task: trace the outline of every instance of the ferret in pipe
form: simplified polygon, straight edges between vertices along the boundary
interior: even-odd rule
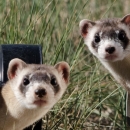
[[[81,34],[83,36],[85,43],[88,47],[91,53],[96,56],[105,67],[105,68],[109,70],[109,71],[119,83],[121,83],[130,94],[130,14],[120,19],[110,19],[95,21],[95,22],[85,19],[81,21],[79,25]]]
[[[2,87],[0,101],[0,130],[21,130],[32,124],[36,121],[43,117],[54,105],[62,96],[66,89],[69,81],[69,70],[70,68],[67,62],[60,62],[53,67],[54,66],[41,65],[31,64],[27,64],[23,61],[19,59],[16,58],[10,61],[7,74],[9,79],[7,83]]]

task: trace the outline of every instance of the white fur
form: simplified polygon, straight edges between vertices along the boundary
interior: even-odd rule
[[[36,74],[34,73],[32,68],[34,68],[33,65],[31,66],[26,67],[23,69],[18,70],[15,76],[15,77],[5,84],[5,85],[2,90],[2,95],[4,99],[5,103],[1,104],[1,107],[4,107],[0,109],[1,118],[0,119],[0,130],[2,129],[9,130],[21,130],[26,127],[32,124],[36,121],[44,116],[54,105],[62,96],[65,91],[67,87],[67,81],[66,83],[63,77],[62,72],[60,73],[53,67],[48,67],[51,72],[55,75],[58,81],[60,89],[57,93],[54,92],[54,88],[50,84],[43,81],[40,82],[36,80],[29,83],[28,86],[29,84],[27,91],[24,93],[21,92],[19,86],[20,86],[22,81],[26,74],[30,74],[30,76],[32,76],[31,73]],[[35,90],[39,88],[44,88],[46,91],[46,95],[45,95],[39,99],[35,94]],[[39,104],[39,102],[37,103],[34,101],[40,101],[38,100],[46,101]],[[50,78],[50,74],[48,73],[47,74]],[[68,67],[68,72],[69,70],[69,65]],[[42,73],[44,71],[43,69]],[[49,69],[45,70],[46,71]],[[7,71],[10,72],[12,71]]]
[[[44,88],[45,89],[47,93],[42,100],[46,101],[47,103],[46,102],[44,107],[49,107],[47,106],[51,104],[52,105],[56,103],[53,101],[52,103],[52,100],[54,100],[54,95],[54,91],[53,90],[48,84],[44,83],[44,85],[41,83],[35,82],[32,84],[30,84],[28,91],[27,91],[25,96],[26,98],[25,103],[26,107],[30,109],[36,108],[39,107],[35,104],[33,103],[39,99],[35,96],[35,90],[37,90],[39,88]]]
[[[122,23],[119,23],[117,26],[121,29],[125,30],[125,32],[128,38],[130,38],[130,29],[129,31],[130,28],[128,27],[130,26]]]
[[[91,44],[94,38],[95,34],[98,30],[99,28],[95,26],[93,27],[88,29],[88,33],[89,32],[84,40],[85,40],[85,43],[88,47],[91,52],[92,52],[96,57],[97,53],[94,48],[93,48]]]
[[[120,43],[117,42],[113,40],[106,38],[108,39],[102,40],[101,39],[98,49],[98,55],[96,55],[97,57],[103,60],[107,61],[108,60],[112,61],[121,60],[125,57],[124,53],[123,48]],[[109,54],[104,50],[109,47],[115,47],[115,50],[113,54]]]
[[[21,91],[18,89],[20,89],[19,87],[22,81],[21,82],[22,78],[23,77],[29,72],[31,71],[29,69],[25,69],[21,71],[14,80],[12,80],[11,86],[18,102],[20,102],[22,106],[28,109],[34,109],[38,107],[35,103],[34,105],[34,101],[38,100],[37,99],[34,93],[35,93],[35,90],[39,88],[45,88],[45,89],[47,93],[47,94],[48,95],[44,96],[44,100],[48,102],[47,103],[44,107],[48,107],[48,104],[50,108],[50,103],[52,107],[54,103],[55,105],[54,90],[49,86],[51,85],[42,82],[40,83],[37,81],[34,82],[29,84],[28,89],[28,91],[24,94],[26,95],[21,94]],[[14,82],[16,86],[14,88]],[[32,76],[31,74],[30,77]]]
[[[94,37],[97,32],[99,28],[100,27],[95,26],[93,27],[88,29],[88,33],[89,32],[85,39],[83,40],[85,40],[85,44],[87,45],[89,49],[95,56],[101,60],[108,61],[114,61],[121,60],[126,56],[128,51],[124,51],[123,47],[121,45],[118,41],[114,40],[111,39],[106,36],[106,38],[104,39],[100,39],[102,40],[98,43],[96,44],[99,44],[97,52],[96,50],[91,44],[94,39]],[[109,54],[104,50],[108,47],[115,47],[115,51],[113,54]],[[119,33],[119,30],[116,30],[116,33]],[[100,32],[99,34],[101,37],[102,33],[102,32]],[[129,35],[128,31],[127,34],[128,35]]]
[[[92,41],[94,40],[95,33],[96,35],[97,31],[99,31],[101,25],[94,25],[93,27],[89,27],[87,36],[85,38],[84,36],[85,43],[88,47],[91,53],[94,54],[109,71],[114,77],[117,81],[123,85],[126,90],[130,93],[130,59],[130,43],[128,43],[127,47],[124,49],[121,44],[119,40],[117,39],[111,39],[107,36],[101,40],[98,44],[98,48],[95,49],[92,45]],[[117,24],[118,28],[119,28],[124,30],[128,38],[130,38],[130,30],[129,26],[123,23],[120,22]],[[107,53],[104,49],[108,47],[115,47],[115,51],[111,54]],[[115,31],[118,35],[119,31],[119,30],[115,30]],[[102,34],[102,32],[99,32],[100,37]]]

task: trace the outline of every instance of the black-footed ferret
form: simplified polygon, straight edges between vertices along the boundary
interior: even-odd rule
[[[109,71],[119,83],[121,83],[130,94],[130,14],[128,15],[127,15],[121,19],[110,19],[95,21],[95,22],[85,19],[81,21],[79,25],[81,34],[83,36],[85,43],[88,47],[91,53],[97,57],[101,62]]]
[[[41,65],[31,64],[27,64],[23,61],[19,59],[15,58],[15,59],[11,60],[9,64],[8,71],[7,73],[9,81],[2,87],[0,101],[0,130],[21,130],[28,126],[32,124],[36,121],[44,116],[53,106],[62,96],[66,89],[69,81],[69,67],[68,63],[64,62],[60,62],[53,67],[54,66]]]

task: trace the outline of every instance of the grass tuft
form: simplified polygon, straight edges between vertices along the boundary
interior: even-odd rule
[[[73,1],[65,0],[34,0],[18,1],[1,0],[0,5],[0,44],[38,44],[42,45],[43,49],[43,60],[45,64],[51,64],[53,65],[59,61],[66,61],[70,64],[71,68],[70,84],[66,92],[61,100],[54,107],[43,119],[43,129],[46,130],[124,130],[128,129],[126,124],[125,111],[125,106],[126,94],[120,85],[116,83],[112,76],[106,71],[96,58],[92,56],[85,45],[83,40],[80,35],[79,30],[79,21],[85,18],[95,20],[102,18],[117,17],[122,17],[126,14],[130,12],[130,2],[122,0],[112,0],[106,1],[99,0],[95,1],[89,0],[77,0]]]

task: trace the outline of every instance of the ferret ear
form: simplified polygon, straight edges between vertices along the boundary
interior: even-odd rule
[[[70,67],[67,62],[61,61],[63,62],[59,62],[59,63],[55,65],[55,67],[59,73],[62,73],[63,78],[67,85],[69,81],[70,69]]]
[[[23,69],[27,64],[23,61],[17,58],[13,59],[9,62],[9,64],[7,74],[8,75],[8,79],[12,79],[16,76],[17,76],[18,71]]]
[[[95,25],[95,23],[89,20],[85,19],[81,20],[79,24],[80,30],[81,35],[85,38],[86,37],[88,33],[88,29],[93,26]]]
[[[122,23],[129,24],[130,26],[130,14],[129,14],[125,16],[124,16],[121,21]]]

